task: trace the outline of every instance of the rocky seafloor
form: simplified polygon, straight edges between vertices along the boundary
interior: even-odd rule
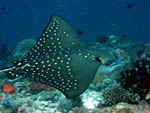
[[[126,36],[117,37],[117,36],[112,35],[108,37],[101,37],[97,38],[97,42],[89,45],[93,48],[98,48],[102,55],[101,64],[95,76],[95,78],[88,88],[80,97],[73,99],[67,99],[61,92],[54,88],[50,86],[43,84],[33,82],[28,80],[24,78],[20,78],[11,82],[5,75],[5,73],[0,73],[0,113],[150,113],[150,75],[149,71],[150,61],[150,44],[140,43],[135,43],[129,40],[128,40]],[[29,51],[36,42],[34,39],[28,39],[20,42],[14,50],[6,57],[2,59],[3,65],[2,67],[6,67],[10,65],[12,61],[20,59]]]

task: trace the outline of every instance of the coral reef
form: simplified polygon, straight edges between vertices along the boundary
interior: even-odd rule
[[[115,86],[108,87],[104,90],[103,91],[102,95],[103,101],[102,106],[111,106],[117,104],[121,102],[132,103],[132,104],[134,103],[138,103],[138,102],[140,98],[137,94],[135,94],[132,92],[128,90],[126,90],[119,85],[115,85]]]
[[[117,43],[119,41],[119,37],[118,37],[114,35],[110,35],[108,39],[108,42],[111,43]]]
[[[134,61],[134,65],[132,69],[128,69],[125,71],[121,73],[121,78],[122,82],[121,82],[124,88],[128,90],[128,89],[132,89],[134,93],[136,93],[140,95],[141,99],[145,99],[146,94],[148,94],[150,90],[150,59],[148,58],[144,59],[142,59],[135,62]]]
[[[106,36],[100,36],[96,38],[96,42],[98,43],[102,43],[100,44],[105,43],[108,41],[108,37]]]
[[[6,58],[5,58],[4,62],[7,67],[11,66],[13,61],[14,64],[16,60],[16,63],[18,61],[31,49],[36,42],[36,40],[32,39],[25,39],[27,40],[22,40],[14,49],[13,47],[12,54],[13,55],[10,55]]]
[[[146,44],[144,44],[144,48],[143,46],[144,50],[141,57],[142,58],[150,57],[150,43]]]
[[[81,95],[81,99],[84,107],[89,109],[93,109],[97,108],[101,101],[102,102],[103,101],[101,97],[101,93],[90,89],[88,89]]]
[[[150,106],[146,103],[150,103],[150,87],[149,69],[150,63],[149,59],[147,59],[150,54],[149,49],[149,44],[136,44],[128,40],[125,36],[121,38],[117,36],[114,37],[118,37],[111,40],[109,39],[100,41],[100,43],[93,44],[93,48],[100,50],[102,57],[98,58],[102,64],[99,69],[97,74],[98,78],[95,78],[96,81],[92,83],[89,87],[80,97],[73,100],[67,99],[61,92],[50,86],[43,84],[32,82],[24,78],[19,79],[14,81],[10,81],[5,77],[5,73],[0,73],[0,88],[1,86],[0,93],[0,112],[3,112],[7,110],[7,113],[15,112],[20,113],[146,113],[150,112]],[[7,59],[8,64],[13,60],[20,59],[26,53],[31,49],[36,40],[28,39],[19,43],[16,49],[12,52]],[[8,86],[4,90],[3,86]],[[125,101],[127,103],[121,103]],[[141,104],[138,103],[145,103]]]
[[[99,109],[92,110],[83,108],[79,108],[75,110],[69,111],[69,113],[149,113],[150,111],[150,105],[145,104],[139,105],[132,105],[125,103],[120,103],[116,105],[111,107],[107,107]]]
[[[27,40],[22,40],[17,46],[13,55],[15,57],[17,57],[22,58],[33,46],[36,42],[34,39],[25,39]]]
[[[8,83],[4,83],[4,85],[2,87],[2,91],[5,93],[12,93],[15,89],[12,85]]]

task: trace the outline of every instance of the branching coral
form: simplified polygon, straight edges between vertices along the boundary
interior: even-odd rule
[[[130,70],[126,70],[126,71],[121,73],[121,78],[122,82],[121,83],[125,89],[132,89],[134,93],[136,93],[140,95],[141,99],[144,99],[146,95],[150,90],[150,59],[148,58],[144,59],[143,59],[135,62],[134,64],[134,68],[133,68]]]
[[[111,106],[120,102],[135,103],[137,102],[139,97],[137,96],[139,95],[135,95],[131,92],[127,90],[126,90],[119,85],[114,85],[116,86],[109,87],[105,89],[102,95],[103,99],[104,102],[103,102],[102,106]]]

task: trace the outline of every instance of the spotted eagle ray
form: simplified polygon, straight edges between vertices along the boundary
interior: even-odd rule
[[[98,59],[100,55],[99,51],[93,49],[89,46],[81,41],[80,40],[78,35],[77,34],[69,24],[62,18],[58,16],[54,15],[51,18],[49,23],[47,27],[31,50],[20,60],[18,62],[14,63],[14,65],[8,68],[2,69],[1,72],[4,71],[9,79],[14,79],[21,76],[33,81],[38,82],[52,86],[59,90],[68,98],[74,98],[78,96],[84,92],[92,81],[100,64],[99,59]]]

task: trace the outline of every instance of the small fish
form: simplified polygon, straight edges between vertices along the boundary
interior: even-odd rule
[[[132,3],[128,3],[127,6],[128,9],[130,9],[135,5]]]
[[[80,29],[77,29],[77,33],[79,36],[83,35],[84,32]]]
[[[95,50],[86,44],[80,41],[80,39],[78,35],[66,21],[60,17],[53,15],[46,29],[32,49],[19,61],[17,62],[11,67],[3,69],[0,71],[4,71],[9,79],[14,79],[21,76],[28,78],[28,79],[33,81],[38,82],[52,86],[59,90],[68,98],[73,98],[77,97],[84,92],[92,81],[95,75],[100,64],[97,60],[100,56],[99,50]]]
[[[105,75],[111,72],[117,68],[123,66],[125,63],[123,61],[117,60],[116,61],[109,65],[100,65],[98,70],[97,73]]]

